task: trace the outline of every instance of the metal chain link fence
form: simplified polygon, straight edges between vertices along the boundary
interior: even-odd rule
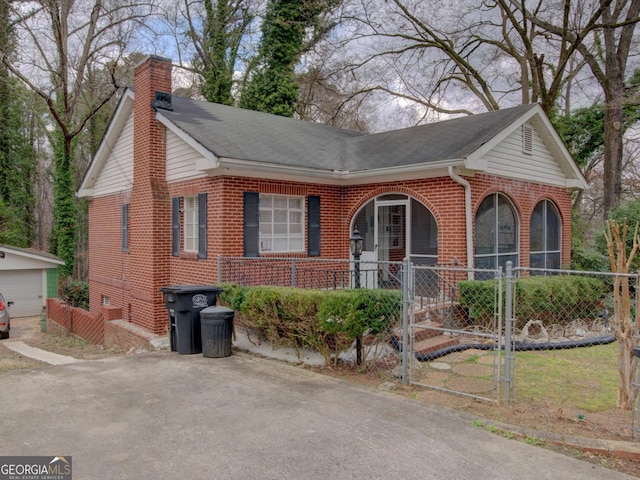
[[[380,313],[378,302],[373,300],[366,329],[356,336],[363,349],[358,349],[353,336],[344,335],[347,314],[335,311],[316,320],[315,328],[324,336],[323,353],[328,361],[355,361],[360,350],[365,363],[373,358],[372,364],[388,356],[402,359],[403,382],[423,387],[506,404],[514,400],[544,404],[551,408],[572,403],[587,411],[615,403],[618,386],[618,352],[612,327],[615,275],[610,273],[520,268],[501,270],[474,270],[452,265],[420,266],[402,262],[358,262],[342,260],[294,258],[239,258],[219,257],[218,280],[245,285],[276,285],[339,291],[359,288],[397,291],[402,300],[383,307],[402,310],[384,317],[390,319],[385,325],[371,323]],[[634,332],[637,341],[638,275],[627,275]],[[367,310],[364,304],[356,310]],[[573,399],[581,394],[585,399]]]
[[[476,271],[463,268],[436,266],[421,267],[417,265],[411,269],[410,295],[412,307],[410,311],[410,360],[409,377],[412,384],[428,388],[495,402],[499,400],[501,384],[501,367],[504,363],[502,311],[503,279],[500,271]],[[474,281],[479,275],[484,281]]]
[[[273,292],[257,289],[245,295],[239,322],[256,341],[267,341],[273,346],[286,345],[300,350],[310,348],[320,352],[328,364],[346,361],[371,369],[392,359],[396,360],[401,346],[403,309],[402,280],[402,262],[359,262],[335,259],[218,257],[218,278],[220,282],[244,286],[291,287],[310,291],[332,292],[332,295],[291,295],[285,291]]]

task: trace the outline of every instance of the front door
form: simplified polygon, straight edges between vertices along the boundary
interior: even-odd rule
[[[397,262],[402,262],[406,255],[407,249],[407,219],[408,201],[401,201],[394,200],[376,202],[377,217],[377,241],[378,283],[378,287],[392,287],[400,285],[401,279],[399,266]]]
[[[354,227],[357,227],[364,239],[363,250],[360,260],[360,285],[365,288],[392,287],[400,285],[400,276],[399,263],[405,258],[407,250],[409,201],[407,197],[402,195],[386,195],[372,201],[361,210],[354,220]]]

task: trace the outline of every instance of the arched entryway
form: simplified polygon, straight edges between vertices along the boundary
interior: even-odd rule
[[[421,203],[415,199],[403,194],[391,193],[376,197],[363,206],[355,216],[352,222],[351,229],[357,228],[364,239],[363,250],[361,257],[361,281],[363,285],[372,288],[396,284],[400,282],[395,262],[400,262],[408,256],[415,265],[432,265],[438,262],[438,238],[437,225],[433,214]]]

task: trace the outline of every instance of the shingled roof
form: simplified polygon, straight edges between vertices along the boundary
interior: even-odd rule
[[[165,117],[216,156],[251,161],[256,161],[286,166],[309,167],[330,170],[340,170],[346,141],[364,135],[361,133],[309,122],[218,104],[187,99],[173,96],[172,101],[173,111],[159,110],[160,114]]]
[[[536,106],[532,104],[377,134],[368,134],[336,128],[325,125],[217,104],[173,96],[172,101],[172,110],[158,110],[159,114],[175,125],[216,156],[251,161],[256,161],[285,166],[354,172],[389,167],[396,167],[464,159]]]

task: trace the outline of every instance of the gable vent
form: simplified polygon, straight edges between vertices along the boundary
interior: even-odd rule
[[[532,154],[533,148],[533,127],[526,125],[522,125],[522,152],[528,154]]]

